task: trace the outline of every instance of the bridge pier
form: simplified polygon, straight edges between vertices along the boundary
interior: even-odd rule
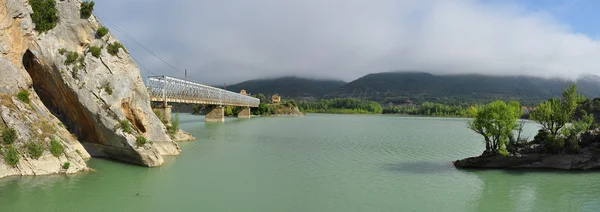
[[[205,122],[224,122],[224,107],[222,106],[215,106],[211,111],[206,114],[205,118]]]
[[[159,117],[158,118],[166,125],[170,126],[171,125],[171,121],[172,113],[171,115],[172,110],[172,106],[168,105],[160,105],[160,106],[152,108],[154,112],[155,111],[158,111],[157,115],[159,115]]]
[[[243,107],[243,108],[238,114],[238,118],[250,118],[251,116],[251,111],[250,107]]]

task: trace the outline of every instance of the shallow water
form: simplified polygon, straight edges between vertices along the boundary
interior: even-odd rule
[[[0,211],[600,211],[600,173],[500,171],[462,171],[454,168],[450,161],[480,154],[484,147],[481,137],[466,128],[466,119],[362,115],[309,115],[305,117],[266,117],[247,120],[229,119],[223,124],[205,124],[202,116],[181,115],[181,128],[194,134],[199,140],[180,144],[183,150],[180,156],[167,158],[165,164],[158,168],[145,168],[102,159],[91,159],[88,164],[98,171],[68,176],[14,177],[0,179]],[[532,137],[539,126],[530,122],[526,127],[526,134]]]

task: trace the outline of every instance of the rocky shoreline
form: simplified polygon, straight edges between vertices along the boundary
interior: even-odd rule
[[[600,169],[600,154],[588,153],[582,153],[580,154],[516,154],[507,156],[497,155],[484,155],[462,159],[453,162],[454,166],[461,169],[549,169],[572,170],[585,170]]]

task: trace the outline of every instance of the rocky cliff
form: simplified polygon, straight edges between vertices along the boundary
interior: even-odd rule
[[[16,165],[9,165],[7,157],[0,158],[0,177],[11,175],[28,175],[49,174],[63,172],[70,173],[88,169],[84,159],[94,156],[107,157],[144,166],[160,166],[163,162],[162,155],[176,155],[180,153],[178,145],[167,135],[165,127],[153,112],[150,106],[149,97],[138,68],[124,47],[109,50],[109,45],[118,46],[118,41],[112,34],[100,35],[96,31],[102,26],[93,15],[86,17],[80,13],[81,0],[64,0],[56,1],[54,6],[58,20],[52,29],[45,31],[37,30],[31,15],[36,13],[28,0],[0,0],[0,133],[14,128],[18,135],[15,143],[3,142],[0,146],[4,156],[12,148],[16,149],[20,159]],[[54,156],[50,150],[52,140],[59,140],[64,148],[64,154],[58,157]],[[37,158],[28,153],[30,144],[40,142],[43,147],[43,155]],[[68,168],[63,167],[65,162],[71,163]]]

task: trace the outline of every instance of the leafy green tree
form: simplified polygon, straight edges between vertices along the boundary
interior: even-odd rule
[[[547,101],[542,103],[532,112],[531,111],[530,117],[541,125],[543,130],[547,130],[555,137],[565,125],[571,121],[579,102],[583,100],[583,96],[577,93],[577,89],[575,84],[571,84],[571,86],[563,92],[561,99],[553,98]]]
[[[498,100],[481,107],[473,107],[469,109],[469,113],[475,118],[467,124],[470,129],[483,136],[486,144],[486,153],[496,154],[498,153],[504,155],[509,154],[506,149],[507,143],[511,136],[513,136],[513,131],[517,129],[518,126],[517,121],[521,115],[520,107],[520,103],[514,102],[507,104],[503,101]]]

